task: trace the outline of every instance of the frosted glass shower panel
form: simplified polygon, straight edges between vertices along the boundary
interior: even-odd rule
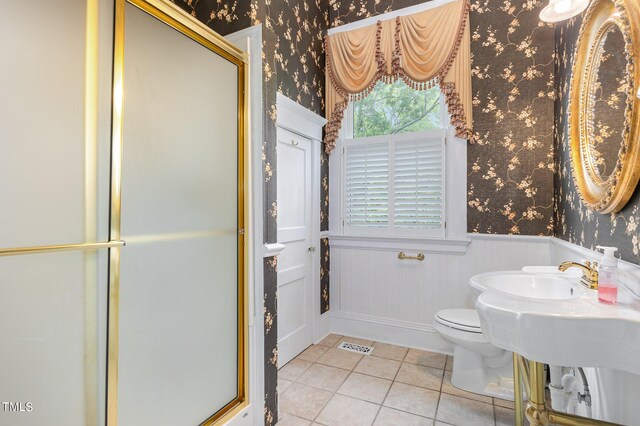
[[[106,341],[104,317],[105,305],[97,301],[106,299],[107,277],[107,250],[83,252],[79,251],[0,257],[0,298],[2,305],[0,312],[0,401],[13,403],[13,407],[0,406],[0,425],[24,426],[52,424],[72,426],[103,425],[104,380]]]
[[[119,397],[118,419],[121,426],[147,424],[162,425],[199,424],[238,397],[238,71],[238,67],[207,48],[134,6],[127,4],[125,12],[123,152],[122,187],[122,239],[128,243],[122,250],[120,292]]]
[[[4,207],[0,209],[0,248],[83,242],[85,237],[83,226],[85,207],[85,98],[86,3],[75,0],[60,1],[4,2],[0,16],[0,54],[3,58],[0,85],[0,181],[0,198]]]

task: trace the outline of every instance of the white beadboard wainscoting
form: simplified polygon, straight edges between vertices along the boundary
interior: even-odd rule
[[[458,252],[427,244],[423,246],[413,244],[404,250],[408,256],[421,252],[425,254],[425,261],[399,260],[397,256],[401,246],[383,245],[367,247],[357,241],[350,243],[342,238],[334,242],[330,237],[331,251],[331,311],[330,329],[333,333],[356,336],[374,340],[451,354],[451,349],[439,336],[432,326],[433,316],[439,309],[473,307],[468,282],[473,275],[484,272],[499,270],[519,269],[527,265],[550,265],[549,237],[486,235],[469,234],[466,249]]]

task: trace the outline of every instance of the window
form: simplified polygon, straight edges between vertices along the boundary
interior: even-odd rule
[[[367,98],[351,103],[344,130],[355,137],[342,140],[342,174],[343,192],[342,209],[343,229],[346,234],[378,236],[444,236],[445,210],[444,205],[445,131],[443,121],[443,103],[438,87],[418,92],[400,81],[391,84],[379,83]]]
[[[416,132],[443,128],[442,113],[443,108],[440,89],[436,86],[428,90],[420,91],[415,90],[407,86],[402,80],[389,84],[379,82],[371,93],[363,99],[353,103],[353,138]]]

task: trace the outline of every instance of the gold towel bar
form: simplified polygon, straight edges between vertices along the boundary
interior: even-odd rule
[[[398,259],[403,260],[414,260],[423,261],[425,258],[424,254],[419,252],[417,256],[408,256],[403,252],[402,251],[398,253]]]
[[[35,254],[49,252],[66,251],[89,250],[118,247],[123,247],[126,243],[123,241],[116,240],[107,242],[87,243],[59,245],[39,246],[28,247],[10,248],[0,249],[0,256],[7,256],[31,254]]]

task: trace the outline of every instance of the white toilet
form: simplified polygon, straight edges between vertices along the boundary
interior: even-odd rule
[[[443,339],[449,343],[454,349],[452,376],[452,384],[456,387],[471,392],[513,401],[513,372],[512,353],[499,348],[488,341],[483,334],[478,315],[475,309],[446,309],[437,312],[434,318],[433,326]]]

